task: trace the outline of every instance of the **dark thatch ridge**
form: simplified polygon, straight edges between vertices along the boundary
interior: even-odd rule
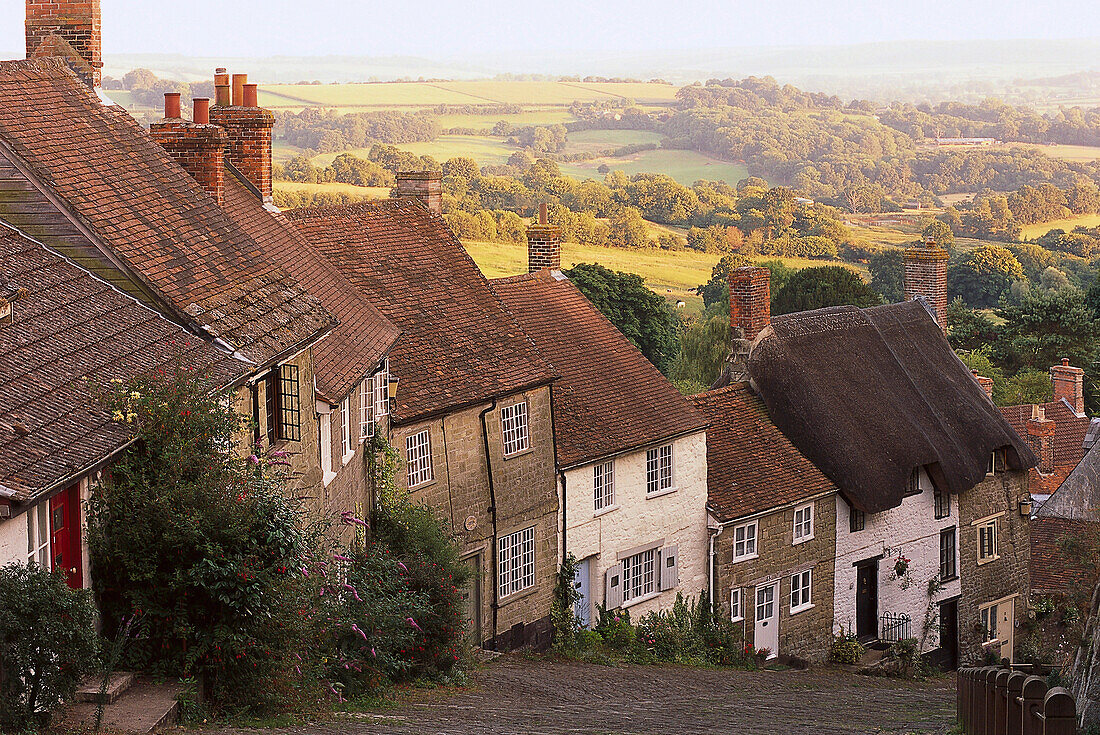
[[[877,512],[900,505],[913,469],[924,466],[938,491],[956,494],[969,489],[984,479],[992,451],[1005,448],[1008,469],[1025,469],[1038,463],[1033,453],[997,410],[950,347],[923,304],[912,302],[861,309],[845,306],[773,317],[771,326],[758,337],[749,359],[749,373],[762,395],[772,419],[797,448],[828,476],[854,506],[866,512]]]

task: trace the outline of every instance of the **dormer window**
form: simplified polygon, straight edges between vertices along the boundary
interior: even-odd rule
[[[999,471],[1003,471],[1005,466],[1005,453],[1003,449],[993,450],[989,458],[987,468],[987,475],[992,475]]]
[[[24,291],[4,282],[0,282],[0,326],[14,323],[15,311],[15,303],[24,293]]]

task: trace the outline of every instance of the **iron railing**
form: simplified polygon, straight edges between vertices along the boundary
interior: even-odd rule
[[[892,643],[911,638],[911,616],[905,613],[891,613],[887,612],[882,614],[880,628],[880,640],[887,643]]]

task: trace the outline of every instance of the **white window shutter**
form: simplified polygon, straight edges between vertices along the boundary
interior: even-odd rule
[[[616,564],[605,571],[605,605],[606,609],[611,610],[621,607],[623,600],[622,571],[622,564]]]
[[[660,557],[660,588],[662,591],[674,589],[678,584],[678,546],[670,546],[662,550]]]

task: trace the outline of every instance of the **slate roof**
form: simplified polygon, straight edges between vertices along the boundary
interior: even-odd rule
[[[32,178],[49,193],[150,292],[157,294],[180,323],[201,325],[208,333],[226,340],[250,360],[262,364],[303,347],[331,328],[335,322],[314,296],[263,255],[255,242],[227,217],[214,200],[119,106],[104,104],[59,58],[0,62],[0,139],[29,171]]]
[[[1059,518],[1040,518],[1032,519],[1030,525],[1030,575],[1032,592],[1070,593],[1082,589],[1090,590],[1096,581],[1087,561],[1083,561],[1075,550],[1064,548],[1064,540],[1079,543],[1086,548],[1096,543],[1100,525],[1094,522]]]
[[[691,396],[691,401],[710,423],[707,431],[708,505],[721,521],[728,521],[811,498],[836,489],[835,485],[787,439],[771,420],[764,402],[745,382]]]
[[[0,487],[14,492],[15,500],[28,501],[102,460],[128,442],[128,432],[93,402],[88,384],[107,386],[112,378],[126,379],[179,364],[203,370],[219,385],[230,384],[248,365],[231,358],[205,341],[189,334],[152,310],[39,244],[0,226],[0,281],[23,294],[15,305],[14,323],[0,326]]]
[[[706,422],[679,392],[560,271],[543,270],[536,273],[492,280],[491,286],[544,357],[549,360],[561,377],[553,385],[555,435],[559,466],[565,468],[590,462],[602,457],[648,445],[705,428]]]
[[[430,212],[414,199],[400,198],[340,207],[303,209],[287,212],[287,217],[320,252],[363,292],[373,294],[376,306],[405,333],[390,354],[391,371],[401,379],[392,419],[400,424],[550,382],[556,374],[497,298],[478,269],[441,217]]]
[[[1037,512],[1037,516],[1100,522],[1100,445],[1095,445],[1042,505]]]
[[[224,209],[235,222],[258,243],[264,255],[309,289],[340,322],[334,330],[312,348],[318,390],[331,401],[338,401],[345,395],[375,367],[397,340],[401,331],[370,302],[369,297],[348,281],[282,214],[267,210],[261,200],[231,172],[227,171]]]
[[[925,467],[938,490],[950,493],[964,492],[984,479],[991,452],[1005,447],[1009,469],[1025,469],[1038,464],[1034,454],[994,406],[953,351],[924,306],[917,301],[862,309],[846,306],[775,316],[754,344],[749,357],[749,374],[761,393],[773,421],[802,453],[835,482],[848,501],[864,512],[877,512],[900,505],[910,475],[916,467]]]

